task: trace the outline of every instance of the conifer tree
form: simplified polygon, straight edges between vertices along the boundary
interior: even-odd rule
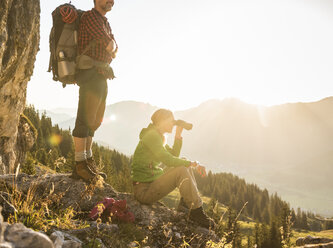
[[[288,206],[284,206],[284,207],[281,212],[280,220],[279,221],[280,225],[282,228],[281,233],[282,237],[281,238],[285,245],[290,243],[291,232],[292,220],[291,222],[292,217],[291,212]]]
[[[258,221],[255,225],[254,234],[254,246],[255,244],[257,248],[261,248],[261,242],[262,244],[261,236],[262,236],[259,222]]]
[[[253,243],[250,235],[248,235],[247,238],[247,248],[253,248]]]
[[[280,248],[282,247],[282,243],[281,234],[279,228],[278,222],[277,220],[273,220],[270,226],[269,235],[269,240],[268,238],[267,243],[269,243],[269,248]]]
[[[295,227],[296,227],[296,217],[297,219],[295,211],[292,207],[291,214],[291,218],[292,226]]]
[[[35,166],[36,162],[31,153],[29,152],[27,152],[25,161],[24,162],[21,168],[21,172],[31,175],[35,174],[36,172]]]
[[[306,212],[303,212],[302,210],[301,221],[301,226],[300,226],[302,229],[309,230],[309,224],[308,226],[307,216]]]

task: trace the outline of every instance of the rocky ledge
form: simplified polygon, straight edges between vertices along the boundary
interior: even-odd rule
[[[205,247],[207,240],[219,241],[213,231],[197,226],[187,218],[187,215],[168,208],[159,202],[153,205],[142,205],[130,194],[117,192],[109,185],[100,180],[88,185],[80,180],[72,180],[68,174],[48,174],[40,176],[32,176],[24,174],[0,176],[0,204],[3,208],[2,213],[5,220],[13,218],[18,210],[12,202],[22,206],[24,201],[31,204],[38,202],[49,205],[44,209],[57,207],[58,211],[72,209],[74,214],[73,221],[80,224],[78,228],[65,228],[62,224],[55,225],[47,230],[42,230],[36,233],[20,224],[9,224],[5,222],[1,223],[2,236],[0,241],[10,246],[0,246],[1,247],[25,247],[20,245],[20,240],[27,240],[26,236],[35,241],[39,239],[46,244],[38,247],[81,247],[85,244],[93,244],[97,247],[145,247],[178,247],[185,242],[190,243],[192,247]],[[117,200],[126,200],[128,208],[135,216],[135,223],[104,223],[89,220],[88,215],[94,206],[105,197],[111,197]],[[44,213],[46,222],[57,222],[50,219],[51,213]]]

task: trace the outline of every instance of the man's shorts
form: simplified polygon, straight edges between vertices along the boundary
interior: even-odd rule
[[[94,130],[87,124],[97,120],[90,120],[88,122],[88,118],[93,118],[90,116],[95,116],[95,118],[101,118],[96,115],[100,106],[95,106],[92,104],[91,97],[93,97],[100,101],[98,102],[105,104],[106,99],[108,90],[107,81],[104,76],[97,72],[95,68],[85,70],[80,70],[77,75],[77,83],[80,87],[79,94],[79,101],[77,115],[74,129],[72,134],[74,137],[85,138],[89,136],[94,137]]]

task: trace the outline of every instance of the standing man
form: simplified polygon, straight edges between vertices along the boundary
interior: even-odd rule
[[[118,48],[110,26],[105,16],[107,12],[111,11],[114,4],[114,0],[94,0],[94,8],[84,13],[81,18],[80,22],[78,39],[79,47],[79,54],[88,55],[95,66],[89,69],[79,69],[77,76],[77,83],[80,87],[79,94],[79,101],[77,115],[75,125],[72,134],[74,138],[75,152],[75,162],[72,177],[77,179],[81,178],[88,181],[99,174],[105,178],[105,174],[97,172],[97,167],[92,155],[92,145],[94,133],[101,124],[103,119],[106,104],[107,90],[108,92],[107,79],[113,79],[114,77],[112,69],[109,65],[116,56]]]

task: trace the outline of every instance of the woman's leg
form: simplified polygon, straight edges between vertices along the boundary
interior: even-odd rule
[[[184,167],[176,167],[168,170],[160,177],[151,183],[141,183],[135,186],[134,187],[134,194],[137,200],[143,203],[147,204],[151,204],[159,200],[165,196],[178,187],[181,195],[184,199],[188,207],[193,209],[198,208],[202,206],[202,201],[199,195],[194,178],[192,177],[191,173],[188,168]]]

